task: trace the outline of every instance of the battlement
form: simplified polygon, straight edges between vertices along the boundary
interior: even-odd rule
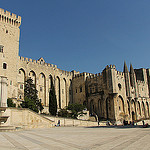
[[[72,72],[62,70],[57,68],[59,71],[61,75],[63,75],[72,76]]]
[[[75,74],[74,78],[85,77],[88,75],[89,75],[89,73],[83,72],[84,73]]]
[[[108,65],[107,64],[106,69],[116,69],[116,66],[114,65]]]
[[[56,68],[57,68],[57,65],[55,65],[47,63],[43,62],[45,63],[41,63],[40,61],[31,59],[32,58],[27,58],[20,56],[20,60],[24,62],[30,62],[30,63],[42,65],[51,67]]]
[[[11,13],[8,11],[4,11],[4,9],[0,8],[0,22],[4,22],[15,26],[18,27],[21,25],[21,16],[17,16],[16,14]]]
[[[88,77],[87,75],[87,79],[93,79],[102,77],[102,73],[99,73],[95,74],[90,74]]]
[[[124,73],[119,71],[116,71],[117,75],[124,76]]]
[[[27,58],[20,56],[19,59],[20,57],[20,61],[28,63],[34,63],[32,64],[42,65],[48,67],[52,67],[55,71],[57,69],[61,74],[62,75],[68,75],[68,76],[72,75],[72,72],[65,71],[57,68],[57,65],[47,63],[46,64],[44,60],[44,62],[38,60],[30,59],[32,58]]]

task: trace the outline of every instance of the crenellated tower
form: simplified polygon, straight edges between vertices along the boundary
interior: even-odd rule
[[[21,17],[7,11],[3,11],[5,10],[0,8],[0,75],[8,78],[8,97],[11,97],[16,98],[17,96],[17,68],[19,57],[18,58],[19,48],[19,44],[20,30],[19,28],[21,24]]]

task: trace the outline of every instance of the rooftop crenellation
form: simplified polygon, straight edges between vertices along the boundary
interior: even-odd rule
[[[11,13],[8,11],[4,11],[4,9],[0,8],[0,21],[5,22],[7,23],[15,26],[18,27],[21,25],[21,16],[17,16],[16,14]]]
[[[43,65],[47,67],[51,67],[55,70],[56,68],[62,75],[66,75],[71,76],[72,74],[72,72],[62,70],[56,67],[58,66],[56,65],[43,62],[38,61],[40,60],[35,60],[33,59],[20,56],[19,59],[20,57],[20,61],[26,62],[29,63],[29,62],[34,64]]]

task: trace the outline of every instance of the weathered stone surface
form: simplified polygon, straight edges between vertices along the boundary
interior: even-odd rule
[[[143,69],[133,69],[132,64],[129,71],[125,62],[124,68],[124,72],[117,71],[115,65],[106,66],[102,73],[96,74],[85,73],[75,72],[77,71],[68,72],[60,69],[55,65],[47,63],[45,61],[42,57],[38,60],[34,60],[27,58],[21,57],[18,55],[19,51],[19,40],[20,34],[21,16],[16,17],[16,15],[2,9],[0,9],[0,76],[6,77],[8,80],[8,85],[7,98],[13,98],[17,105],[24,99],[24,82],[28,77],[32,78],[35,84],[38,91],[38,95],[41,100],[43,104],[44,108],[43,112],[48,113],[49,107],[49,91],[51,87],[51,83],[54,83],[56,93],[58,109],[64,108],[70,103],[80,103],[86,105],[91,115],[93,115],[100,119],[107,119],[117,121],[121,121],[125,120],[132,121],[138,120],[144,118],[149,118],[150,111],[149,107],[150,103],[149,95],[150,87],[150,70],[142,68]]]

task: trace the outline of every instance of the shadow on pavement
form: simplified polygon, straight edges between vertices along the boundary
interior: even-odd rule
[[[109,125],[111,126],[96,126],[84,127],[87,128],[110,128],[121,129],[134,128],[144,128],[143,125],[130,125],[122,126],[124,125],[113,126]],[[148,127],[145,128],[150,128],[150,126],[149,124]]]

